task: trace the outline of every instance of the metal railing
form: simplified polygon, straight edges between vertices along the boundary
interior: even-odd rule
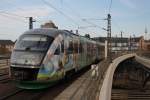
[[[95,66],[98,66],[98,75],[94,77],[89,76],[91,81],[88,85],[85,91],[84,92],[83,97],[82,95],[82,100],[98,100],[99,99],[99,95],[101,90],[101,88],[105,75],[106,72],[111,62],[110,63],[109,59],[106,59],[102,61]],[[118,57],[129,53],[118,53],[116,54],[112,54],[112,60],[116,59]]]
[[[5,79],[9,77],[10,77],[10,66],[9,68],[10,63],[10,59],[0,59],[0,81]]]

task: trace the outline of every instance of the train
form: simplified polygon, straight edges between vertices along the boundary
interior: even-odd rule
[[[89,38],[84,37],[67,30],[63,30],[51,28],[39,28],[37,29],[32,29],[25,32],[18,38],[16,42],[13,50],[11,55],[10,64],[10,70],[12,79],[15,83],[17,87],[27,89],[39,89],[46,88],[54,84],[65,77],[80,70],[93,63],[103,58],[104,56],[104,44],[102,43],[97,42]]]

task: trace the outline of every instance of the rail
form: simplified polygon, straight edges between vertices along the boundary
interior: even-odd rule
[[[13,91],[1,97],[0,96],[0,100],[5,100],[11,97],[12,96],[16,95],[18,93],[23,91],[23,89],[17,89]]]
[[[129,90],[117,89],[113,89],[112,91],[112,95],[111,98],[112,96],[111,100],[150,100],[150,90],[147,90],[143,91],[135,89],[136,90],[132,89],[134,90]]]

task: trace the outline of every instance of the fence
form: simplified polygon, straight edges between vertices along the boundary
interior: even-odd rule
[[[9,74],[10,75],[9,71],[11,70],[9,69],[10,67],[9,68],[10,63],[10,59],[1,59],[0,62],[0,76],[4,75],[8,75]]]

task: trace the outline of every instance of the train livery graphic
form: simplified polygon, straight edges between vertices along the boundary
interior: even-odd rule
[[[70,74],[82,69],[86,66],[91,64],[97,60],[99,60],[103,58],[104,50],[104,44],[96,42],[96,41],[78,35],[66,30],[51,29],[45,28],[41,28],[39,29],[35,29],[27,31],[19,37],[19,38],[15,44],[15,46],[11,56],[11,66],[10,64],[12,78],[15,82],[17,86],[21,88],[32,89],[36,89],[45,88],[52,85],[53,84],[59,80]]]

